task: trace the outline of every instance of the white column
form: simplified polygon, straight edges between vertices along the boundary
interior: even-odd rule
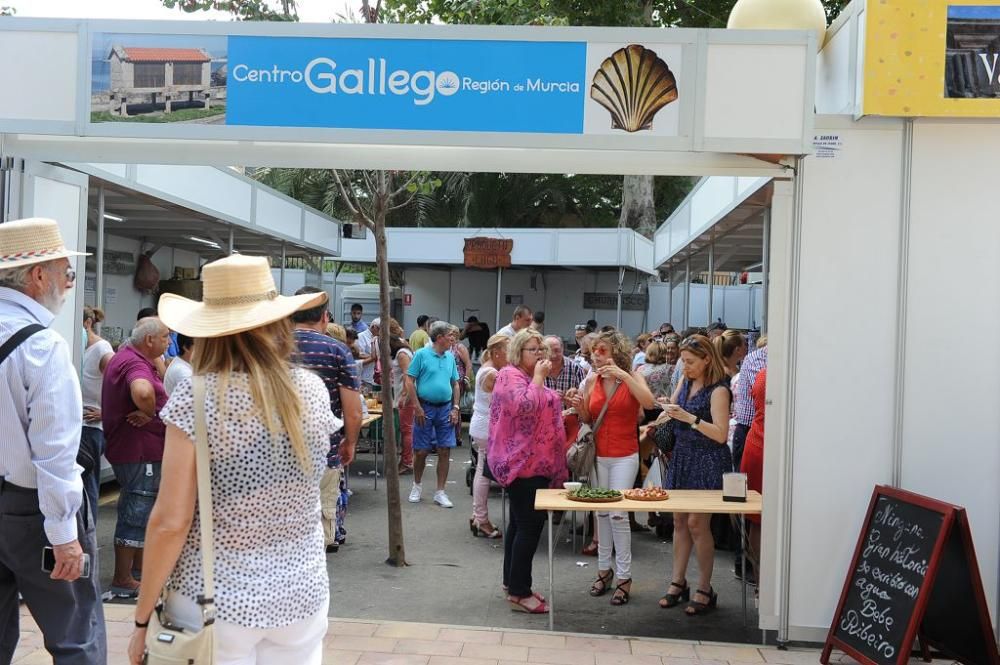
[[[103,185],[99,187],[98,196],[97,225],[96,266],[95,289],[95,307],[103,309],[104,297],[104,275],[103,262],[105,247],[105,190]]]
[[[500,313],[502,293],[502,276],[503,268],[498,266],[497,271],[497,282],[496,301],[495,324],[494,332],[498,331],[500,327]]]
[[[715,272],[714,231],[712,231],[709,247],[709,262],[708,295],[708,327],[715,321],[714,312],[714,280]]]

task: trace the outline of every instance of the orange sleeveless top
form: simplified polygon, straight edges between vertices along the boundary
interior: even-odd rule
[[[623,382],[617,388],[600,427],[595,436],[597,457],[627,457],[638,453],[638,415],[639,403]],[[606,401],[603,381],[600,377],[596,377],[594,386],[591,392],[589,404],[589,411],[595,423]]]

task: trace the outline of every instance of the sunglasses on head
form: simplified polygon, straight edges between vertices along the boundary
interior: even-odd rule
[[[693,348],[691,349],[700,350],[701,346],[698,340],[693,338],[686,338],[680,345],[680,349]]]

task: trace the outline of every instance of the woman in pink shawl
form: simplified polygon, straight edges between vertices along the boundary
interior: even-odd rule
[[[526,329],[515,334],[508,349],[508,365],[498,373],[491,403],[487,459],[492,473],[496,480],[507,489],[510,505],[510,517],[505,541],[503,584],[508,593],[507,599],[513,610],[541,614],[550,611],[544,597],[532,592],[532,563],[546,519],[545,513],[534,510],[535,494],[538,489],[557,487],[568,477],[564,449],[564,434],[561,411],[562,403],[559,393],[543,385],[551,369],[551,362],[545,358],[546,348],[538,331]]]

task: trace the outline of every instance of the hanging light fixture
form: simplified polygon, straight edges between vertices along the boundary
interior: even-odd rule
[[[827,25],[825,11],[821,0],[738,0],[730,14],[727,27],[731,29],[778,29],[811,30],[815,32],[817,37],[817,50],[821,49],[824,43]]]

